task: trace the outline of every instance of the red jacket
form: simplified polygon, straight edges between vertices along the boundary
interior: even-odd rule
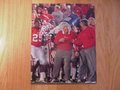
[[[42,36],[40,35],[40,31],[37,29],[33,27],[32,29],[31,38],[31,43],[33,46],[40,47],[42,44]]]
[[[51,20],[55,17],[50,14],[43,14],[38,17],[46,21],[47,23],[50,19]]]
[[[80,32],[77,38],[74,42],[74,44],[82,46],[84,48],[89,48],[93,46],[95,46],[95,28],[89,27],[86,28],[86,29]]]
[[[57,46],[58,49],[67,50],[71,50],[73,47],[72,41],[75,37],[75,33],[74,32],[70,32],[70,34],[63,34],[61,30],[59,33],[58,31],[58,34],[56,36],[54,41]],[[65,38],[65,42],[62,43],[58,41],[62,38]]]

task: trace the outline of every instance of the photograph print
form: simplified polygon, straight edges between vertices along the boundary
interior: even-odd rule
[[[31,39],[31,55],[30,53],[31,58],[30,62],[31,70],[31,83],[34,84],[72,84],[91,83],[96,83],[97,79],[96,70],[96,48],[95,21],[95,8],[93,4],[82,4],[56,3],[58,4],[50,3],[43,3],[33,3],[32,6],[32,12]]]

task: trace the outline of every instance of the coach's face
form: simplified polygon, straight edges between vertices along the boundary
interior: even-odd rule
[[[67,34],[68,34],[69,30],[67,26],[66,25],[63,29],[64,33]]]

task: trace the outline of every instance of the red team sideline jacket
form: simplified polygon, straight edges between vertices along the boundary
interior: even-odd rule
[[[63,34],[63,32],[61,31],[59,32],[58,33],[56,36],[54,41],[57,46],[58,49],[67,50],[71,50],[73,48],[72,41],[75,37],[75,33],[74,32],[70,32],[70,34]],[[65,38],[65,42],[61,43],[58,41],[62,38]]]
[[[32,30],[31,36],[32,34],[31,39],[31,43],[33,46],[40,47],[42,44],[42,36],[40,34],[40,30],[38,30],[38,29],[33,27]]]
[[[51,20],[55,17],[50,14],[43,14],[38,17],[46,21],[47,23],[50,19]]]
[[[85,30],[81,31],[77,37],[77,38],[74,42],[74,44],[82,46],[83,44],[83,48],[90,48],[95,45],[95,28],[89,27],[88,26]]]

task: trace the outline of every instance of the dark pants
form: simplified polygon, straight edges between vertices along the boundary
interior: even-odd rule
[[[79,71],[78,78],[81,80],[86,79],[88,74],[88,68],[87,61],[85,55],[84,49],[80,50],[79,54],[80,52],[79,63],[80,63],[79,66]]]
[[[89,70],[89,75],[87,79],[89,81],[96,81],[96,53],[95,46],[92,47],[87,49],[84,49],[84,51],[87,62]]]
[[[53,71],[53,78],[57,78],[59,74],[60,69],[62,64],[63,58],[64,60],[64,68],[65,78],[64,76],[65,80],[69,80],[70,78],[70,63],[72,52],[72,50],[69,50],[69,51],[57,49],[56,53],[54,66]]]
[[[37,77],[35,74],[36,72],[36,70],[40,65],[39,61],[37,61],[36,65],[32,66],[32,81],[36,81]]]

